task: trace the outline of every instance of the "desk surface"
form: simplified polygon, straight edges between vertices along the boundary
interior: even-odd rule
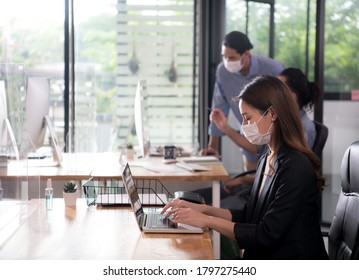
[[[128,208],[98,207],[89,209],[83,199],[78,199],[76,208],[65,207],[63,199],[54,199],[54,210],[46,211],[43,201],[34,212],[0,248],[0,259],[81,259],[85,260],[90,259],[157,259],[161,260],[174,259],[214,259],[209,231],[202,234],[147,234],[141,233],[137,226],[133,212]]]
[[[165,167],[170,165],[162,164],[162,158],[155,157],[153,158],[146,158],[128,162],[131,168],[132,175],[137,179],[157,179],[165,181],[203,181],[224,180],[228,179],[228,174],[222,163],[214,164],[212,163],[205,166],[211,170],[207,171],[197,171],[193,172],[185,170],[178,172],[157,172],[151,171],[141,166],[143,164],[151,164]],[[112,153],[104,153],[99,156],[97,164],[91,173],[91,176],[97,179],[104,179],[121,177],[121,173],[124,167],[124,166],[120,164],[118,156]],[[109,164],[102,164],[104,163],[111,163]]]
[[[0,177],[3,176],[9,179],[21,177],[43,177],[44,179],[51,178],[55,180],[86,180],[90,177],[97,179],[121,179],[121,174],[123,167],[119,161],[119,155],[115,153],[74,153],[66,154],[63,154],[63,161],[61,166],[51,165],[51,161],[40,160],[18,161],[10,161],[6,168],[0,168]],[[145,158],[145,159],[129,162],[134,178],[139,179],[157,179],[167,181],[203,181],[224,180],[228,179],[228,174],[222,163],[216,164],[205,165],[210,168],[210,171],[200,171],[192,172],[184,170],[180,172],[154,172],[138,166],[143,163],[148,163],[162,165],[162,158]]]

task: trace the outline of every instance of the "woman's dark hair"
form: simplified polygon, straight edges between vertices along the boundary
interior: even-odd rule
[[[278,75],[286,78],[285,83],[297,97],[300,108],[307,106],[311,107],[317,102],[320,93],[320,89],[316,82],[310,82],[304,73],[300,69],[296,68],[286,68]]]
[[[244,52],[253,48],[253,46],[250,41],[246,34],[243,33],[238,31],[233,31],[225,35],[225,36],[222,44],[227,47],[236,50],[236,52],[242,55]]]
[[[294,101],[287,85],[282,82],[277,78],[272,76],[261,76],[254,79],[251,83],[247,84],[236,99],[238,101],[242,100],[244,102],[248,105],[258,110],[263,114],[269,110],[273,110],[276,116],[276,118],[273,123],[272,138],[274,142],[274,154],[276,154],[281,144],[283,144],[292,149],[301,152],[309,159],[312,164],[316,174],[317,184],[320,189],[324,186],[325,181],[321,174],[321,164],[320,160],[309,147],[305,138],[302,123],[298,112],[297,105]]]

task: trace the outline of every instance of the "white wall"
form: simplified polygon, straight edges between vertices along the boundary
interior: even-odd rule
[[[329,129],[329,136],[323,152],[323,173],[333,177],[338,177],[340,174],[340,169],[342,158],[346,149],[354,142],[359,139],[359,102],[353,101],[324,101],[324,115],[323,122]],[[339,193],[340,189],[337,181],[334,179],[331,189],[334,193]]]

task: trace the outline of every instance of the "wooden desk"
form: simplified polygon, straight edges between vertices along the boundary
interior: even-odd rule
[[[88,208],[83,199],[78,199],[76,208],[65,207],[63,199],[54,199],[54,210],[46,211],[43,200],[35,211],[18,229],[0,250],[0,259],[25,259],[50,259],[54,260],[65,259],[79,259],[86,260],[93,259],[110,260],[119,259],[156,259],[160,260],[177,259],[183,260],[192,259],[214,259],[209,231],[202,234],[147,234],[141,233],[135,221],[135,217],[129,208],[120,208],[106,207]],[[34,201],[30,203],[38,203]]]
[[[120,163],[119,158],[119,154],[113,153],[75,153],[73,154],[63,154],[64,159],[61,167],[49,166],[38,167],[29,165],[25,170],[16,165],[7,167],[7,173],[2,172],[0,176],[17,177],[22,174],[22,176],[38,176],[42,179],[52,178],[54,180],[86,180],[93,176],[95,180],[122,180],[121,174],[123,167]],[[154,164],[162,164],[162,158],[147,158],[130,162],[131,170],[135,179],[168,181],[192,181],[212,182],[212,198],[213,196],[212,206],[220,207],[220,181],[228,179],[228,174],[223,165],[224,164],[209,164],[210,171],[204,171],[196,172],[184,171],[172,173],[161,173],[150,171],[139,165],[145,162],[150,162]],[[220,236],[218,232],[213,231],[213,247],[216,259],[220,259]]]

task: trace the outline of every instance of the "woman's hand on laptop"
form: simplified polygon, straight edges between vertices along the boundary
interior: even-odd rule
[[[208,222],[208,217],[207,215],[195,210],[196,209],[188,208],[178,208],[173,214],[172,222],[177,223],[182,223],[187,224],[201,228],[203,228],[208,227],[207,220]]]
[[[202,205],[178,199],[174,199],[174,200],[168,203],[162,210],[161,214],[165,214],[166,219],[172,215],[172,221],[175,223],[184,223],[199,227],[206,227],[206,221],[208,216],[202,213]]]
[[[194,203],[179,199],[175,199],[166,204],[161,212],[161,214],[165,214],[166,218],[167,218],[172,215],[174,215],[175,212],[182,208],[190,208],[195,210],[199,212],[203,212],[201,205],[201,204]]]

